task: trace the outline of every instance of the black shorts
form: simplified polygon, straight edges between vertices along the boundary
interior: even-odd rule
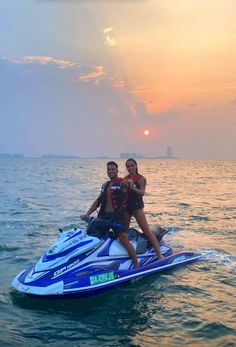
[[[131,215],[133,215],[134,210],[141,209],[145,208],[144,207],[144,205],[143,201],[138,201],[135,203],[129,204],[128,203],[125,207],[124,211],[126,211]]]

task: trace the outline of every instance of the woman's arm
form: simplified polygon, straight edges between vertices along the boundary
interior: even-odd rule
[[[127,192],[128,190],[128,179],[124,179],[126,178],[122,179],[121,183],[120,184],[120,185],[122,192]]]
[[[146,178],[144,177],[142,177],[139,181],[140,188],[136,188],[134,184],[134,182],[130,187],[130,189],[137,194],[141,196],[144,196],[146,188]]]

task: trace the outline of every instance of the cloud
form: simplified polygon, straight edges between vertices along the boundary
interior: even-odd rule
[[[68,90],[74,89],[73,94],[79,92],[81,96],[86,91],[78,86],[85,84],[90,88],[93,84],[95,88],[87,89],[87,95],[83,97],[83,102],[93,99],[100,103],[102,95],[104,105],[98,105],[103,109],[101,113],[113,116],[120,120],[122,119],[128,122],[136,121],[137,125],[145,123],[156,124],[170,122],[182,116],[180,113],[174,110],[168,110],[164,112],[151,112],[152,101],[138,101],[129,87],[128,81],[120,74],[111,75],[107,73],[102,65],[81,65],[73,61],[47,56],[34,56],[25,56],[21,59],[0,58],[0,68],[3,63],[8,65],[5,69],[8,75],[6,78],[9,89],[5,87],[2,91],[1,98],[4,103],[6,99],[4,95],[14,89],[19,85],[31,85],[32,91],[43,89],[51,93],[56,86],[59,86],[63,94],[67,95]],[[145,90],[144,86],[138,86],[134,90]],[[113,28],[107,28],[105,32],[110,32]],[[14,69],[18,70],[16,75]],[[77,96],[74,101],[76,104]],[[8,70],[11,65],[12,69]],[[46,96],[44,100],[48,100]],[[54,100],[58,97],[54,96]],[[1,67],[4,71],[4,66]],[[15,94],[11,92],[11,95]]]
[[[0,58],[14,64],[19,64],[36,63],[44,65],[50,64],[54,64],[58,66],[62,69],[68,68],[72,68],[78,66],[77,64],[72,62],[68,60],[59,60],[49,56],[24,56],[23,59],[19,60],[4,57]]]
[[[2,57],[0,58],[2,62],[4,61],[14,64],[22,64],[22,60],[18,60],[10,58],[4,57]]]
[[[124,78],[120,75],[118,74],[114,74],[116,75],[110,76],[111,85],[112,83],[113,88],[121,90],[127,90],[127,83]]]
[[[103,31],[105,35],[105,41],[106,45],[110,47],[115,46],[117,45],[117,41],[109,34],[112,32],[113,32],[113,28],[111,27],[107,27],[109,28],[105,28]]]
[[[106,73],[104,71],[104,67],[102,66],[93,66],[90,68],[94,70],[84,75],[81,75],[79,78],[80,81],[89,82],[94,81],[96,85],[97,84],[100,83],[102,79],[106,76]]]
[[[68,60],[59,60],[49,56],[26,56],[23,58],[23,62],[30,63],[36,62],[37,63],[45,65],[48,64],[54,64],[60,67],[61,69],[78,67],[78,65]]]
[[[4,57],[0,58],[1,62],[7,62],[11,64],[20,65],[28,69],[24,71],[29,74],[31,71],[29,68],[29,66],[34,64],[34,66],[36,69],[40,66],[45,67],[51,67],[51,69],[46,71],[49,73],[54,73],[52,67],[57,68],[61,70],[69,70],[73,71],[73,74],[77,76],[76,80],[82,82],[88,82],[96,84],[100,83],[102,79],[106,76],[103,66],[97,65],[99,66],[93,65],[87,66],[83,65],[67,60],[57,59],[53,57],[49,56],[25,56],[20,60],[18,60]]]
[[[122,127],[121,117],[129,115],[124,97],[119,91],[114,88],[102,65],[81,66],[72,62],[64,64],[65,60],[38,56],[15,61],[10,59],[0,59],[0,72],[1,76],[0,93],[0,102],[1,106],[0,115],[1,122],[0,137],[5,151],[13,152],[18,151],[28,154],[37,155],[43,153],[74,153],[78,155],[92,155],[110,152],[117,153],[115,147],[120,141],[119,131]],[[67,67],[61,69],[61,62]],[[26,73],[30,69],[32,73]],[[108,140],[110,145],[106,146]]]
[[[177,111],[173,109],[168,110],[159,112],[148,112],[145,102],[138,102],[134,103],[130,103],[128,107],[129,110],[132,116],[136,119],[137,123],[144,124],[160,124],[169,123],[177,120],[181,118],[183,115],[182,113]]]
[[[129,131],[141,126],[172,122],[181,115],[173,110],[161,113],[148,112],[148,103],[137,101],[129,87],[128,81],[119,74],[113,76],[106,72],[103,66],[99,65],[83,66],[71,61],[44,56],[29,56],[19,60],[0,58],[0,70],[2,83],[0,90],[1,115],[7,116],[9,120],[5,123],[9,129],[14,126],[15,139],[21,131],[25,139],[21,136],[22,146],[27,147],[29,142],[29,137],[35,148],[41,148],[41,152],[50,145],[53,151],[54,146],[59,149],[65,147],[76,146],[75,141],[70,139],[72,135],[76,140],[82,149],[89,135],[92,139],[91,146],[96,142],[96,150],[105,150],[105,134],[112,129],[114,143],[119,143],[120,136],[118,132],[124,133],[123,127],[126,123],[127,140]],[[30,136],[24,133],[30,126],[31,130]],[[13,121],[14,117],[20,122]],[[44,144],[43,138],[47,139]],[[59,139],[56,134],[60,134]]]
[[[146,86],[140,85],[138,86],[136,86],[133,92],[136,93],[146,93],[152,91],[152,89]]]

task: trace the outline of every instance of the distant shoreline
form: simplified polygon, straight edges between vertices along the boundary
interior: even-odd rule
[[[87,159],[86,160],[92,159],[91,160],[97,159],[98,160],[109,160],[114,159],[119,160],[117,159],[126,160],[129,158],[111,157],[102,156],[92,157],[88,157],[68,156],[61,156],[57,155],[53,156],[54,155],[48,156],[44,156],[44,155],[39,157],[15,156],[0,156],[0,159],[4,159],[6,160],[11,159],[11,160],[15,159],[19,160],[20,159],[33,159],[52,160],[69,160],[74,159],[83,160]],[[144,157],[140,158],[136,158],[134,159],[141,160],[151,160],[149,159],[156,160],[177,160],[180,158],[176,157]]]

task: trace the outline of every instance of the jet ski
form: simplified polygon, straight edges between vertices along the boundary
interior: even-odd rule
[[[196,261],[201,258],[201,254],[190,252],[185,252],[175,253],[165,242],[162,237],[168,232],[160,228],[156,232],[156,236],[160,244],[160,248],[164,258],[159,261],[151,245],[144,235],[136,229],[132,228],[126,231],[130,241],[136,250],[139,263],[139,268],[134,268],[133,263],[126,250],[112,234],[88,233],[80,229],[75,228],[70,230],[60,230],[58,238],[45,252],[36,264],[30,266],[19,273],[12,282],[12,286],[18,291],[32,296],[52,298],[86,297],[99,294],[109,290],[117,288],[126,283],[135,281],[145,276],[166,270],[181,265]]]

